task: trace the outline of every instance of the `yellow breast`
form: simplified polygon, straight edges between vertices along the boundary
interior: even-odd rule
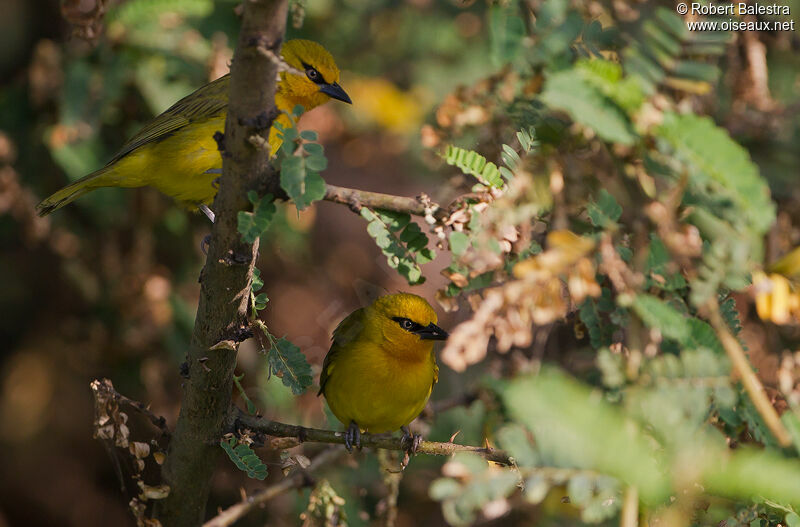
[[[407,425],[422,412],[430,395],[434,381],[435,361],[432,350],[420,361],[401,361],[382,350],[380,346],[369,343],[352,343],[337,351],[336,359],[329,367],[329,376],[324,389],[326,399],[334,415],[344,424],[357,423],[362,430],[377,433],[396,430]]]

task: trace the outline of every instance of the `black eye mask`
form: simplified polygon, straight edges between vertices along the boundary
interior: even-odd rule
[[[423,340],[446,340],[449,335],[445,330],[432,323],[426,326],[424,326],[407,318],[401,317],[394,317],[391,319],[399,324],[401,328],[410,333],[418,335]]]

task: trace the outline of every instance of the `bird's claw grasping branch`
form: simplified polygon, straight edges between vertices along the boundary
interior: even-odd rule
[[[361,448],[361,432],[359,427],[356,423],[351,421],[350,425],[344,434],[344,440],[345,448],[349,451],[347,452],[352,452],[352,447],[355,446],[360,450]]]
[[[249,415],[239,410],[239,415],[235,423],[235,429],[246,429],[268,436],[280,438],[295,438],[294,444],[280,442],[283,449],[298,445],[303,442],[311,442],[337,444],[346,444],[346,433],[328,430],[310,428],[282,423]],[[450,455],[462,452],[468,452],[477,454],[489,461],[508,466],[513,466],[513,460],[507,452],[489,447],[482,447],[467,445],[462,445],[451,442],[439,442],[419,440],[415,453],[433,455]],[[408,441],[401,437],[393,437],[381,434],[362,433],[359,438],[361,447],[401,451],[408,451]]]

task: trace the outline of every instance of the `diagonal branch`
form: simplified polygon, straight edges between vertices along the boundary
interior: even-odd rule
[[[336,444],[344,444],[344,433],[335,431],[311,428],[277,422],[245,414],[241,411],[236,422],[236,428],[243,429],[245,428],[268,436],[294,439],[293,444],[286,442],[281,442],[281,448],[289,448],[304,442],[310,442]],[[416,452],[423,454],[448,456],[457,453],[466,452],[478,454],[489,461],[509,466],[513,465],[513,459],[507,452],[487,446],[483,447],[456,444],[452,442],[444,442],[422,441]],[[380,434],[370,434],[366,433],[361,435],[361,443],[362,447],[401,451],[405,451],[409,448],[405,441],[401,438]]]
[[[707,317],[723,346],[748,395],[767,426],[780,445],[785,448],[791,446],[792,438],[766,394],[762,384],[750,365],[745,353],[736,337],[731,334],[719,311],[719,305],[713,297],[706,305]]]
[[[233,524],[247,514],[253,509],[260,506],[287,491],[312,485],[313,481],[310,474],[321,467],[337,460],[343,453],[341,449],[330,448],[317,455],[306,469],[299,468],[290,476],[273,485],[265,488],[250,496],[243,496],[242,501],[220,512],[213,518],[204,524],[203,527],[225,527]]]

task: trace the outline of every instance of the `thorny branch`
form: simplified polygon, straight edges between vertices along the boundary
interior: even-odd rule
[[[479,202],[492,200],[491,196],[487,193],[471,193],[460,196],[453,200],[450,205],[444,207],[432,201],[425,193],[415,198],[342,187],[328,184],[324,200],[349,206],[356,213],[363,207],[406,213],[417,216],[431,216],[438,221],[446,220],[452,212],[462,207],[470,201]]]
[[[307,442],[341,444],[345,443],[343,432],[303,427],[296,425],[291,425],[240,413],[235,425],[240,431],[245,429],[268,436],[293,439],[293,444],[287,441],[281,443],[283,448],[289,448]],[[466,452],[478,454],[487,460],[504,465],[510,466],[514,464],[513,459],[507,452],[487,446],[483,447],[456,444],[452,442],[444,442],[422,441],[416,452],[423,454],[448,456],[457,453]],[[361,436],[361,447],[401,451],[406,451],[409,446],[404,439],[381,434],[370,434],[366,433]]]

